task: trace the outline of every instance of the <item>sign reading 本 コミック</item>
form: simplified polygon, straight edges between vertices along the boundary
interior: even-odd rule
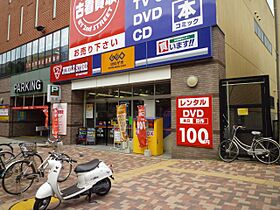
[[[209,148],[213,148],[212,123],[212,98],[211,94],[206,96],[183,96],[177,97],[176,102],[176,119],[177,127],[176,125],[177,139],[177,145],[184,146],[189,146]]]

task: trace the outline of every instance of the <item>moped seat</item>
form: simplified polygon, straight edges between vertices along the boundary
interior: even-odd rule
[[[77,166],[74,170],[76,173],[87,172],[92,170],[98,166],[101,161],[99,159],[95,159],[91,161],[86,163],[77,165]]]
[[[257,131],[252,131],[251,134],[254,135],[261,135],[261,132]]]

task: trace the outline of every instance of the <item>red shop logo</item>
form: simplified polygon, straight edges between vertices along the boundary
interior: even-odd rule
[[[75,27],[80,34],[87,37],[97,36],[99,34],[104,30],[105,30],[110,23],[113,19],[118,8],[119,4],[119,0],[75,0],[73,7],[73,20]]]

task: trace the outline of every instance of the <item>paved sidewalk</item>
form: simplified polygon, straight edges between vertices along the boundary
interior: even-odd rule
[[[114,210],[125,209],[200,209],[240,209],[244,210],[249,209],[280,209],[280,165],[266,165],[252,161],[236,161],[232,163],[225,163],[220,161],[184,160],[167,159],[160,157],[154,157],[148,158],[141,155],[119,153],[109,150],[105,151],[101,151],[88,147],[72,145],[70,146],[64,146],[63,151],[81,163],[96,158],[100,158],[109,164],[113,163],[115,181],[112,182],[112,188],[109,194],[104,197],[94,196],[97,203],[88,203],[84,197],[62,203],[58,209],[77,210],[100,209],[110,209]],[[40,182],[36,183],[21,197],[6,195],[0,186],[0,210],[6,210],[19,199],[34,197],[37,188],[45,181],[41,178]],[[75,175],[72,173],[69,180],[61,185],[61,188],[71,185],[75,182]],[[45,155],[51,148],[39,148],[38,150]]]

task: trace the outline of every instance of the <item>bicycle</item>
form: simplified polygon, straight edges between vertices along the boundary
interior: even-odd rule
[[[40,177],[44,177],[44,172],[47,167],[49,159],[63,156],[63,164],[64,166],[66,161],[69,167],[66,171],[64,167],[65,176],[64,173],[60,173],[58,180],[58,182],[62,182],[66,180],[70,176],[72,169],[72,165],[75,161],[71,159],[68,155],[62,153],[50,152],[49,153],[48,157],[37,167],[34,159],[26,160],[28,159],[20,160],[16,161],[9,165],[5,171],[2,180],[2,185],[4,190],[9,194],[14,195],[18,195],[23,193],[29,189],[33,183],[36,178],[38,182]]]
[[[39,163],[37,164],[41,164],[43,161],[41,156],[37,153],[36,148],[36,142],[35,144],[19,143],[19,145],[21,152],[15,155],[13,153],[14,150],[11,144],[2,144],[3,147],[3,145],[11,149],[10,150],[10,151],[3,150],[3,148],[0,148],[0,177],[1,179],[7,167],[6,166],[10,164],[19,157],[21,159],[30,159],[31,157]],[[27,146],[28,147],[32,147],[32,150],[28,150]]]
[[[238,129],[245,129],[245,127],[241,126],[233,126],[233,134],[232,138],[230,138],[221,142],[218,149],[219,153],[219,157],[224,161],[227,162],[231,162],[235,160],[238,156],[239,154],[239,148],[243,149],[245,151],[250,155],[251,155],[259,161],[266,164],[271,164],[277,162],[280,157],[280,147],[278,143],[274,140],[270,138],[267,138],[261,137],[261,132],[257,131],[252,131],[251,134],[253,135],[253,139],[251,145],[248,145],[240,141],[240,140],[236,135]]]

